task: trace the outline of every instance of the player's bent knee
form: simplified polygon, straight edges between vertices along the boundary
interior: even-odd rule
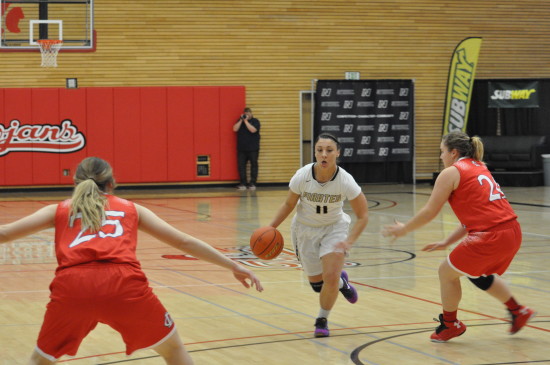
[[[320,293],[322,289],[323,285],[324,282],[322,281],[318,282],[310,282],[310,284],[314,292]]]
[[[490,288],[494,280],[494,275],[489,275],[491,276],[481,276],[477,278],[473,279],[474,278],[468,278],[473,284],[482,290],[486,291]]]

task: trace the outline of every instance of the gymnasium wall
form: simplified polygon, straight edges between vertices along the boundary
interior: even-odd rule
[[[550,2],[537,0],[462,1],[440,0],[374,0],[370,1],[310,0],[269,1],[265,0],[161,0],[157,1],[95,0],[95,28],[98,37],[96,53],[60,53],[56,69],[40,69],[40,56],[36,53],[0,53],[0,86],[10,88],[63,88],[67,77],[77,77],[80,87],[213,86],[243,85],[246,89],[246,100],[262,124],[259,183],[287,182],[300,163],[300,138],[299,91],[311,89],[312,79],[343,79],[345,71],[360,71],[362,79],[414,79],[416,90],[416,179],[430,179],[439,166],[438,151],[449,63],[452,52],[459,41],[469,36],[481,36],[483,40],[477,72],[478,78],[550,78]],[[111,130],[119,130],[124,122],[115,118],[109,121]],[[168,169],[169,162],[159,162]]]
[[[242,86],[227,87],[95,87],[74,89],[56,88],[10,88],[0,89],[0,119],[5,121],[0,128],[0,185],[14,186],[29,185],[71,185],[76,166],[85,156],[98,156],[111,162],[118,183],[157,183],[231,181],[238,178],[236,153],[226,153],[236,149],[236,139],[232,127],[245,106],[245,90]],[[208,156],[210,162],[207,174],[197,174],[197,156]]]

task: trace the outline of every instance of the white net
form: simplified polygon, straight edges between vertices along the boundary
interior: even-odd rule
[[[57,56],[63,42],[60,40],[54,40],[45,39],[41,40],[36,40],[40,48],[42,59],[41,67],[57,67]]]

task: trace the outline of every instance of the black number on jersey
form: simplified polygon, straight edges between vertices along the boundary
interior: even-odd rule
[[[328,206],[321,206],[317,205],[316,208],[316,213],[319,214],[327,214],[328,212]]]

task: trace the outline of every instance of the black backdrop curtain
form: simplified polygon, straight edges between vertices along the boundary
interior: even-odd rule
[[[317,80],[314,117],[314,137],[323,132],[331,133],[340,141],[342,150],[338,164],[352,175],[358,183],[413,183],[414,123],[414,80]]]
[[[371,162],[362,164],[352,163],[339,163],[337,164],[349,172],[350,172],[358,183],[413,183],[413,179],[412,162]]]
[[[545,135],[550,136],[550,79],[538,79],[539,85],[539,108],[488,108],[488,102],[489,98],[488,85],[490,81],[503,81],[511,83],[515,82],[536,81],[533,79],[502,79],[480,80],[475,79],[468,120],[467,131],[469,135],[490,136],[498,135],[498,124],[500,124],[500,135],[506,136],[521,135]]]

